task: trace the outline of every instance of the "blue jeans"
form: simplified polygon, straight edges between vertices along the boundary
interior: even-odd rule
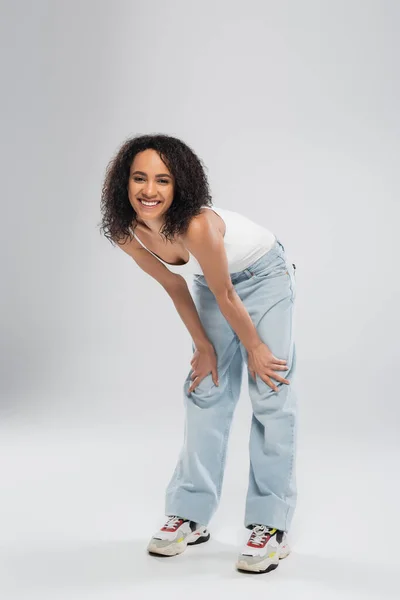
[[[275,393],[257,374],[255,382],[247,370],[249,393],[253,410],[249,446],[250,461],[244,525],[248,529],[253,524],[261,524],[288,531],[295,508],[297,496],[295,468],[295,454],[297,439],[297,400],[293,382],[296,365],[296,355],[293,331],[294,302],[296,293],[295,265],[288,263],[283,245],[277,239],[272,249],[247,268],[230,275],[237,293],[247,310],[261,339],[277,358],[287,360],[288,370],[276,372],[290,381],[289,385],[274,381],[279,390]],[[210,372],[189,395],[188,390],[192,382],[190,369],[183,386],[185,411],[184,441],[175,470],[166,490],[165,515],[178,515],[207,526],[219,503],[225,466],[227,443],[234,411],[241,389],[243,363],[248,364],[247,351],[222,313],[203,275],[194,275],[192,296],[205,331],[216,352],[219,386],[213,383]],[[192,340],[193,353],[196,348]]]

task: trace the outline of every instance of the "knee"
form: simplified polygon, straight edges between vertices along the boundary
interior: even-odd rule
[[[183,388],[184,394],[187,400],[203,408],[213,406],[221,397],[221,393],[223,386],[223,381],[220,380],[219,387],[214,383],[211,372],[199,382],[195,388],[189,394],[189,389],[192,384],[192,380],[189,374],[185,381]]]

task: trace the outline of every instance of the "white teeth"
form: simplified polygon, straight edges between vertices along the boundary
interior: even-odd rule
[[[142,200],[140,200],[141,203],[146,206],[154,206],[158,204],[160,202],[146,202]]]

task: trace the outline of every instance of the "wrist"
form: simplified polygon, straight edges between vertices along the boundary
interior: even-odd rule
[[[249,355],[250,354],[256,350],[259,346],[263,344],[262,340],[257,340],[259,341],[254,342],[251,346],[246,348],[247,351]]]
[[[213,346],[209,339],[207,338],[205,339],[204,339],[196,341],[194,339],[194,344],[196,348],[200,351],[209,350],[207,349],[213,348]]]

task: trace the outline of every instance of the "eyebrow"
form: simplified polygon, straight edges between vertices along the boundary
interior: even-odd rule
[[[170,177],[172,176],[166,173],[159,173],[161,174],[157,174],[156,177],[162,177],[160,176],[166,177]],[[134,171],[132,174],[132,175],[137,174],[145,175],[146,177],[146,173],[141,171]]]

